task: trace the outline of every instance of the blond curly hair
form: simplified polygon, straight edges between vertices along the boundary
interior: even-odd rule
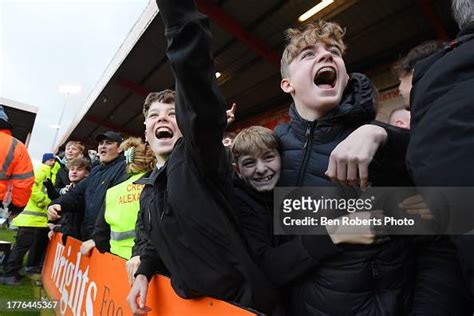
[[[344,54],[346,47],[343,41],[343,37],[346,31],[338,24],[333,22],[327,22],[323,20],[319,20],[318,22],[306,24],[303,28],[291,28],[286,31],[286,36],[288,43],[285,48],[281,60],[281,74],[282,78],[288,78],[289,75],[288,70],[289,65],[302,50],[306,47],[314,44],[318,41],[335,46]]]

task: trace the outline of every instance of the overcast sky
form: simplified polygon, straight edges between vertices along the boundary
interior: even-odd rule
[[[66,130],[79,109],[83,106],[87,98],[121,44],[147,5],[147,0],[0,0],[0,96],[6,98],[39,107],[29,147],[29,152],[36,167],[43,153],[51,151],[55,132],[49,125],[58,125],[62,108],[65,103],[65,95],[58,92],[58,86],[62,84],[72,84],[82,86],[79,94],[69,96],[62,121],[60,133]]]

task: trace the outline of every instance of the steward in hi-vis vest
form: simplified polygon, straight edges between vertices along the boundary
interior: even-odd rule
[[[42,184],[46,179],[50,179],[51,175],[51,167],[43,163],[34,173],[35,179],[32,189],[32,193],[26,206],[22,212],[12,221],[12,225],[19,227],[47,227],[48,220],[47,217],[47,207],[51,201],[48,197],[46,187]]]
[[[29,251],[28,259],[26,267],[27,272],[36,273],[40,273],[41,271],[43,257],[48,241],[48,231],[49,233],[47,214],[47,207],[51,201],[47,195],[46,188],[43,182],[51,177],[51,168],[55,162],[54,154],[50,153],[44,153],[42,161],[42,165],[34,171],[35,179],[30,198],[24,210],[12,221],[12,225],[17,226],[18,230],[16,238],[16,242],[5,266],[5,276],[0,280],[0,284],[15,285],[19,285],[21,277],[19,273],[22,266],[24,256]]]
[[[101,252],[110,252],[123,258],[130,259],[132,254],[132,249],[135,243],[136,235],[136,224],[140,207],[140,196],[144,185],[134,183],[148,174],[156,166],[156,158],[152,150],[148,149],[146,144],[139,138],[130,137],[119,146],[124,152],[128,179],[108,189],[105,198],[105,206],[98,215],[92,235],[92,239],[84,241],[81,247],[81,253],[87,256],[95,246]]]
[[[31,194],[31,190],[34,180],[33,168],[30,157],[24,144],[20,141],[11,135],[12,125],[8,122],[8,118],[2,106],[0,104],[0,210],[2,207],[1,203],[11,214],[16,215],[25,207]]]
[[[107,190],[105,212],[105,221],[110,225],[110,252],[123,258],[130,259],[135,236],[135,226],[139,209],[139,205],[140,195],[144,185],[133,183],[142,177],[146,173],[141,173],[132,176],[126,181]]]

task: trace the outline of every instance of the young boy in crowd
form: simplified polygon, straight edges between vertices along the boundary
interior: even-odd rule
[[[443,241],[436,243],[436,249],[425,247],[417,248],[417,244],[431,243],[432,239],[415,241],[413,237],[393,236],[369,245],[335,245],[329,235],[316,235],[302,240],[310,255],[316,258],[323,253],[331,258],[323,260],[311,273],[293,283],[289,291],[289,314],[294,315],[400,315],[412,313],[435,314],[440,312],[453,313],[460,304],[451,294],[461,287],[456,268],[445,258],[452,254],[452,248]],[[308,24],[302,29],[289,29],[288,34],[289,41],[284,51],[281,63],[281,89],[292,96],[294,102],[290,108],[291,123],[277,126],[276,132],[281,148],[282,168],[279,186],[293,186],[329,187],[334,185],[324,173],[328,168],[330,154],[339,143],[358,127],[375,119],[374,98],[369,79],[361,74],[348,75],[343,58],[345,47],[342,37],[344,33],[341,27],[334,23],[320,21],[316,24]],[[392,160],[379,160],[370,167],[377,171],[370,173],[372,185],[397,186],[407,186],[411,184],[405,170],[400,171],[388,164],[394,161],[403,162],[403,157],[382,157]],[[358,177],[365,187],[369,179],[366,174],[357,174],[357,169],[348,169],[343,178],[349,178],[349,185],[356,185]],[[382,142],[382,138],[376,135],[371,139],[363,139],[362,142]],[[439,275],[448,274],[452,279],[439,281]],[[433,291],[442,294],[437,301],[433,302]],[[340,177],[346,169],[337,170]],[[358,161],[361,166],[367,161]]]
[[[257,126],[253,126],[243,130],[236,136],[232,148],[235,172],[234,187],[236,198],[235,206],[243,231],[255,260],[266,274],[272,283],[279,288],[287,286],[316,267],[326,255],[323,251],[319,251],[314,257],[309,253],[314,246],[310,245],[311,237],[306,236],[290,239],[283,236],[274,235],[273,222],[273,190],[280,178],[281,164],[278,142],[273,132],[268,128]],[[366,244],[372,242],[374,236],[342,234],[329,235],[334,244]],[[279,314],[282,312],[280,308],[274,313]]]
[[[60,191],[64,188],[71,183],[69,178],[68,167],[68,163],[77,158],[83,157],[84,146],[81,142],[77,141],[70,141],[66,143],[65,150],[65,154],[64,158],[60,162],[61,166],[57,173],[54,185],[57,190]]]
[[[140,202],[141,209],[139,216],[150,239],[140,257],[140,263],[133,286],[129,294],[128,301],[133,313],[144,313],[149,310],[145,305],[148,283],[155,272],[168,273],[171,278],[171,283],[177,294],[184,298],[207,296],[232,302],[266,312],[271,312],[275,300],[274,291],[262,272],[252,260],[239,230],[231,203],[233,194],[231,166],[228,162],[222,140],[223,133],[226,126],[226,107],[224,99],[219,92],[210,51],[210,37],[207,19],[196,11],[194,0],[157,0],[166,30],[168,41],[167,55],[175,75],[176,94],[170,90],[148,95],[144,105],[146,138],[157,158],[159,167],[148,177],[137,182],[145,185]]]
[[[69,184],[60,191],[57,198],[61,195],[65,195],[73,188],[89,175],[91,168],[91,163],[85,158],[79,157],[69,161],[67,164]],[[60,220],[53,227],[49,234],[50,239],[53,232],[59,232],[63,233],[63,243],[65,243],[68,236],[78,239],[81,239],[80,230],[82,219],[82,214],[80,213],[65,212]]]

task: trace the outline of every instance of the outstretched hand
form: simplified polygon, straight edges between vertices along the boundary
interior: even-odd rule
[[[230,109],[226,111],[227,121],[227,126],[231,125],[235,120],[235,114],[237,106],[237,105],[234,101]]]

